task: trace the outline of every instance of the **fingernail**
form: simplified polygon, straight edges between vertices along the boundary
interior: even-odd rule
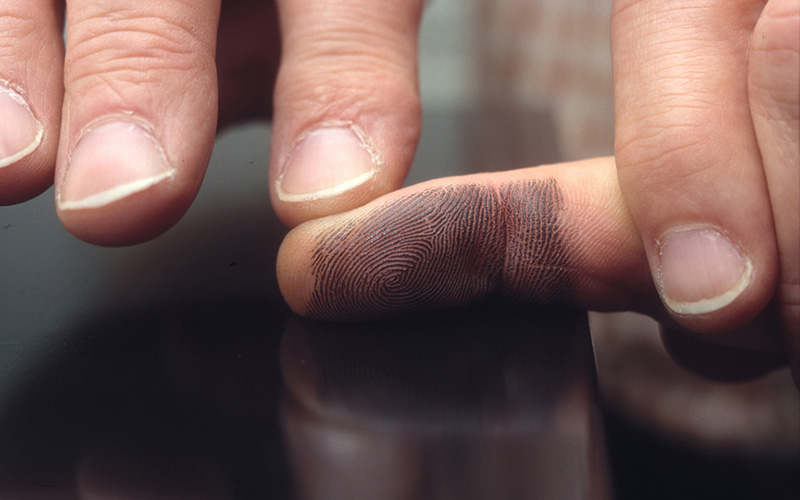
[[[102,207],[143,191],[173,176],[175,171],[169,166],[163,149],[153,135],[142,125],[132,121],[104,121],[81,134],[69,158],[66,174],[58,195],[57,203],[61,210],[72,210]]]
[[[13,164],[33,152],[41,143],[43,128],[33,115],[30,108],[22,96],[17,92],[5,86],[0,85],[0,168]]]
[[[716,311],[726,306],[736,299],[746,288],[751,280],[752,264],[748,257],[723,232],[710,228],[690,228],[669,232],[660,244],[660,271],[657,280],[665,304],[677,314],[701,314]]]
[[[380,166],[378,155],[360,130],[352,126],[336,126],[317,129],[304,135],[290,155],[283,173],[276,182],[276,190],[279,200],[292,202],[313,200],[331,197],[344,193],[368,181],[375,176]]]

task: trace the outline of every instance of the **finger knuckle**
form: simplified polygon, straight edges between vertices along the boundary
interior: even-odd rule
[[[680,172],[680,176],[687,173],[686,169],[694,165],[702,165],[708,163],[701,161],[709,155],[707,124],[702,123],[690,113],[686,113],[677,120],[667,119],[665,124],[659,120],[641,120],[634,128],[634,132],[626,136],[619,136],[616,145],[616,155],[619,168],[642,170],[647,172],[648,177],[668,175],[672,172]]]
[[[16,9],[0,1],[0,60],[5,71],[12,67],[17,66],[17,62],[24,60],[29,63],[41,55],[43,43],[43,34],[54,27],[51,18],[39,15],[30,10],[22,9]]]
[[[11,10],[8,6],[4,7],[0,3],[0,33],[2,33],[2,37],[0,37],[0,48],[5,49],[19,47],[19,42],[24,42],[39,34],[39,29],[37,19],[23,12],[18,12]]]
[[[84,85],[93,86],[98,83],[119,85],[149,83],[166,79],[165,74],[190,72],[197,67],[197,58],[210,56],[192,31],[178,23],[159,17],[121,13],[81,20],[68,31],[65,84],[77,87]]]

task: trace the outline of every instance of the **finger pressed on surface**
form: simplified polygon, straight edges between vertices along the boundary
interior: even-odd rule
[[[99,3],[89,0],[67,1],[65,88],[64,110],[56,176],[56,201],[60,219],[73,234],[92,243],[111,245],[134,243],[156,236],[176,222],[185,211],[197,192],[210,156],[216,127],[217,89],[214,59],[220,0],[185,1],[181,0],[113,0]]]
[[[304,223],[290,232],[279,251],[278,280],[288,304],[300,314],[327,320],[359,320],[434,308],[464,305],[496,294],[523,302],[572,304],[595,309],[635,307],[652,313],[658,306],[641,243],[626,210],[618,188],[612,159],[605,158],[569,164],[436,180],[396,191],[354,211]]]

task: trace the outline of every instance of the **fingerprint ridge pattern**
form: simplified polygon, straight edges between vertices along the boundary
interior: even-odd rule
[[[404,312],[468,304],[493,294],[501,294],[517,300],[544,303],[562,301],[569,293],[569,262],[563,244],[560,226],[563,198],[558,184],[552,179],[502,183],[497,186],[476,183],[424,189],[392,200],[332,228],[318,237],[310,268],[315,280],[308,305],[308,315],[331,320],[370,319]]]

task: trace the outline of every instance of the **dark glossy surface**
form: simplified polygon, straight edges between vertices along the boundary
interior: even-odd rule
[[[129,248],[107,249],[88,246],[65,233],[54,215],[52,191],[17,207],[0,207],[0,500],[127,498],[179,499],[320,498],[512,498],[570,498],[573,492],[604,493],[602,444],[597,442],[594,380],[582,316],[562,311],[566,316],[539,311],[480,309],[414,323],[325,328],[288,319],[275,285],[274,255],[285,231],[271,213],[266,172],[269,127],[253,123],[221,134],[198,200],[175,228],[152,242]],[[420,51],[425,121],[410,184],[434,177],[506,169],[612,153],[613,112],[606,24],[611,3],[583,1],[591,16],[574,21],[581,2],[546,2],[544,10],[530,9],[531,2],[481,2],[437,0],[428,4]],[[694,443],[680,443],[627,416],[606,413],[604,429],[616,499],[800,499],[798,454],[780,458],[703,451]],[[649,365],[649,359],[636,352],[613,367],[624,378],[644,378],[630,365]],[[665,390],[660,382],[647,395]]]
[[[345,327],[325,336],[318,325],[284,327],[289,316],[277,290],[274,261],[285,230],[271,212],[266,174],[268,126],[252,124],[221,134],[204,185],[194,205],[176,227],[154,241],[128,248],[100,248],[82,243],[65,232],[54,215],[51,191],[25,204],[0,209],[0,499],[65,498],[280,498],[335,498],[344,485],[366,485],[364,478],[384,478],[363,491],[367,498],[403,498],[449,498],[469,486],[474,498],[528,497],[532,488],[559,485],[554,491],[584,491],[594,476],[588,475],[590,432],[597,411],[585,313],[567,312],[559,324],[527,313],[498,323],[475,313],[403,325],[393,322],[361,328]],[[501,115],[543,138],[543,142],[526,142],[486,159],[477,152],[475,139],[485,132],[482,109],[433,109],[426,112],[426,129],[409,182],[505,166],[556,160],[548,115],[535,112],[490,114],[498,124]],[[321,373],[375,373],[370,360],[406,368],[383,378],[345,378],[347,385],[329,384],[329,392],[316,393],[308,375],[296,378],[281,375],[280,348],[284,334],[295,344],[305,330],[310,338],[325,338],[322,359],[313,358]],[[579,435],[569,445],[566,468],[549,461],[558,470],[548,479],[543,465],[530,477],[523,465],[542,462],[544,453],[567,442],[550,431],[562,420],[556,412],[573,413],[573,401],[579,402]],[[368,440],[351,468],[330,469],[330,450],[336,450],[342,427],[360,432],[358,439],[377,434],[386,440]],[[389,459],[380,475],[361,464],[378,464]],[[513,386],[506,386],[504,363],[510,363]],[[528,341],[520,330],[541,329]],[[548,344],[548,336],[565,339],[566,344]],[[285,361],[284,374],[297,372]],[[451,364],[465,354],[464,365]],[[341,450],[353,450],[345,439]]]
[[[605,492],[604,448],[596,433],[599,413],[585,312],[500,309],[495,305],[401,322],[330,326],[291,319],[276,289],[274,261],[284,230],[271,213],[267,193],[264,141],[269,129],[255,124],[221,135],[202,192],[185,218],[174,229],[150,243],[122,249],[95,248],[75,240],[60,227],[53,212],[51,192],[20,206],[0,208],[0,277],[0,499],[91,498],[410,498],[593,498]],[[423,137],[412,180],[478,170],[471,139],[480,133],[480,111],[434,112],[425,115],[430,134]],[[515,120],[547,129],[547,115],[527,113]],[[556,158],[551,148],[529,144],[541,162]]]
[[[608,487],[588,328],[584,313],[568,310],[546,311],[488,305],[401,321],[355,325],[329,325],[302,320],[263,300],[174,303],[104,315],[61,335],[61,342],[25,368],[6,391],[0,411],[0,498],[87,498],[113,494],[118,498],[602,498]]]

